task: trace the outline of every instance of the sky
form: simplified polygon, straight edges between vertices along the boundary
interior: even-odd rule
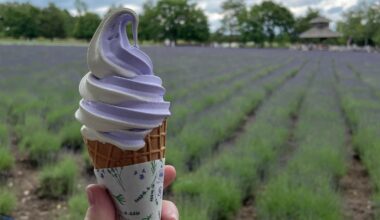
[[[280,3],[290,9],[296,16],[300,16],[304,15],[308,8],[319,9],[323,15],[327,17],[333,21],[333,23],[341,19],[342,13],[364,2],[376,1],[378,0],[274,0],[279,3]],[[128,7],[134,10],[138,13],[142,13],[142,6],[145,0],[83,0],[88,5],[89,11],[97,13],[100,15],[104,15],[112,4],[117,5],[123,5],[124,7]],[[214,31],[221,25],[220,21],[222,17],[220,6],[223,0],[190,0],[191,2],[195,2],[198,6],[204,10],[209,20],[211,30]],[[74,5],[74,0],[14,0],[11,2],[27,2],[40,7],[46,7],[50,1],[54,3],[59,7],[69,10],[74,16],[76,12]],[[248,6],[262,2],[264,0],[245,0]],[[11,0],[0,0],[0,3],[8,2]]]

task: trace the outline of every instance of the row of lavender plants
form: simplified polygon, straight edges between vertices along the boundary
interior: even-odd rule
[[[216,149],[218,143],[222,142],[232,135],[235,130],[239,128],[249,113],[255,110],[264,99],[269,94],[276,90],[283,83],[297,74],[303,63],[299,60],[286,65],[282,68],[267,74],[257,81],[254,74],[251,80],[246,80],[239,92],[235,92],[232,98],[221,104],[212,106],[198,114],[189,118],[189,121],[185,124],[180,132],[174,138],[169,139],[168,146],[173,146],[168,153],[168,158],[169,163],[173,163],[180,171],[192,170],[196,168],[202,159],[212,154]]]
[[[279,169],[268,182],[265,186],[263,191],[258,195],[256,202],[256,208],[259,219],[343,219],[340,194],[337,188],[338,183],[337,180],[345,174],[346,156],[346,127],[334,86],[334,79],[332,70],[330,60],[323,59],[316,77],[305,98],[305,101],[301,108],[299,119],[296,126],[294,136],[294,140],[297,146],[295,151],[288,160],[285,167]]]
[[[256,114],[254,123],[247,125],[243,133],[235,139],[237,140],[207,159],[196,171],[179,178],[178,183],[174,185],[173,189],[177,203],[182,212],[182,219],[233,219],[235,214],[241,206],[243,201],[257,186],[261,180],[260,175],[272,164],[276,161],[280,153],[284,151],[284,147],[291,133],[292,121],[293,114],[297,114],[300,103],[303,99],[307,86],[312,78],[314,69],[313,64],[306,64],[295,77],[291,79],[278,89],[273,91],[273,95],[264,102]],[[258,92],[252,88],[251,93]]]
[[[378,204],[380,204],[380,163],[378,158],[380,157],[380,135],[379,131],[380,123],[380,96],[378,96],[379,88],[370,86],[369,82],[367,80],[363,80],[368,73],[352,71],[352,67],[347,63],[347,59],[339,59],[336,63],[336,76],[339,81],[338,87],[343,108],[352,130],[354,148],[358,153],[363,163],[368,171],[375,190],[372,198],[371,198],[375,205],[375,212],[376,218],[380,218],[380,210]]]

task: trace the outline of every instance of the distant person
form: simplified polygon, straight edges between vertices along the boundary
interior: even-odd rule
[[[92,184],[87,187],[87,193],[88,197],[89,205],[86,216],[85,215],[85,220],[116,220],[116,209],[111,198],[106,190],[102,185],[96,184]],[[164,200],[162,206],[162,220],[178,220],[179,216],[177,208],[173,202]],[[173,182],[175,178],[176,174],[175,167],[166,165],[165,167],[165,171],[164,186],[165,188]]]

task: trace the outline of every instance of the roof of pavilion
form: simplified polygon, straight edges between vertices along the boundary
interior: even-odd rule
[[[327,28],[318,28],[314,27],[306,31],[300,35],[300,38],[337,38],[342,36],[340,33],[332,31],[326,27]]]

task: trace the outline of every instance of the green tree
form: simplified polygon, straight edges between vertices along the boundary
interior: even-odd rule
[[[159,0],[155,9],[156,13],[156,19],[149,21],[158,25],[157,33],[155,34],[159,40],[163,40],[168,39],[176,44],[179,39],[185,40],[204,41],[208,40],[209,30],[208,25],[207,18],[204,14],[204,12],[199,9],[197,9],[195,4],[191,4],[186,0]]]
[[[373,40],[376,45],[379,46],[380,44],[380,29],[378,29],[374,36]]]
[[[190,10],[187,17],[184,28],[182,29],[181,38],[188,41],[204,42],[208,41],[209,37],[210,37],[209,28],[207,17],[201,9],[196,9],[195,5],[191,5]]]
[[[221,13],[223,14],[222,25],[221,31],[225,33],[228,37],[228,40],[230,44],[234,40],[235,40],[237,35],[239,35],[239,17],[244,15],[246,12],[246,6],[244,0],[227,0],[222,3],[221,7],[223,12]]]
[[[96,14],[87,12],[87,13],[82,16],[81,16],[78,18],[77,19],[74,30],[74,37],[81,39],[83,39],[90,40],[95,32],[101,21],[100,17]]]
[[[376,3],[371,4],[373,5],[369,5],[366,11],[366,17],[364,21],[363,20],[365,27],[365,35],[366,45],[369,44],[369,41],[378,45],[380,45],[379,37],[380,31],[380,1]]]
[[[365,26],[363,25],[364,15],[362,11],[349,11],[349,12],[343,14],[344,20],[344,21],[339,22],[338,25],[338,30],[343,33],[344,37],[350,41],[360,44],[364,44],[365,32]]]
[[[228,42],[228,36],[226,36],[221,28],[218,28],[216,31],[210,34],[210,40],[211,42],[215,42],[219,43]]]
[[[343,20],[338,23],[338,30],[343,33],[344,37],[349,40],[357,44],[362,45],[371,45],[375,44],[379,45],[380,19],[380,4],[373,2],[375,3],[369,4],[362,4],[358,7],[343,14]]]
[[[11,37],[17,38],[24,37],[30,39],[34,38],[38,36],[39,28],[39,23],[38,19],[41,12],[39,8],[37,8],[32,5],[28,3],[5,3],[2,7],[3,12],[1,16],[2,18],[2,23],[4,30],[5,35]]]
[[[186,21],[186,17],[188,9],[188,4],[187,0],[160,0],[157,4],[157,18],[156,22],[157,22],[160,27],[160,31],[161,32],[157,33],[160,40],[168,39],[175,44],[177,44],[177,40],[181,38],[180,33],[184,31],[180,30],[184,28]]]
[[[252,13],[253,11],[251,10],[244,13],[239,16],[239,31],[241,35],[239,40],[243,42],[243,43],[250,42],[254,42],[257,44],[261,45],[265,42],[265,37],[263,33],[263,26],[262,26],[260,21],[256,15]]]
[[[74,37],[74,30],[77,18],[72,16],[66,9],[64,11],[63,9],[62,15],[64,22],[64,26],[65,32],[67,37]]]
[[[56,38],[54,37],[61,38],[65,38],[66,36],[65,24],[65,20],[63,12],[52,3],[49,3],[49,6],[41,10],[39,21],[40,36],[42,36],[51,39]]]
[[[158,12],[157,14],[157,9],[152,0],[148,1],[143,4],[143,13],[139,18],[139,23],[140,21],[139,28],[139,38],[143,40],[151,40],[155,41],[159,40],[158,34],[159,36],[160,29],[159,25],[157,23],[157,18]]]
[[[256,18],[259,25],[262,30],[262,34],[264,35],[266,40],[270,43],[276,40],[279,41],[285,41],[289,40],[290,36],[294,30],[294,18],[292,13],[285,7],[281,5],[271,1],[265,1],[260,4],[253,6],[250,13],[252,17]]]
[[[0,4],[0,37],[2,37],[6,34],[5,33],[4,18],[5,8],[4,4]]]
[[[239,25],[239,29],[241,34],[240,38],[242,42],[252,41],[262,46],[265,41],[271,43],[275,41],[281,42],[285,42],[289,41],[294,32],[294,27],[295,21],[292,13],[285,7],[281,5],[271,1],[265,1],[260,4],[253,5],[249,10],[245,12],[241,12],[238,17]]]

